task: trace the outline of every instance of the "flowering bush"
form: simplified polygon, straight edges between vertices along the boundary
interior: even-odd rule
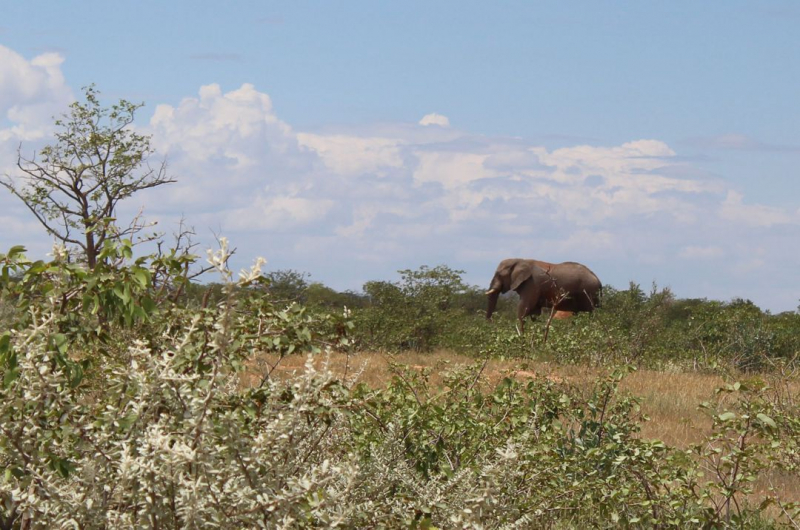
[[[28,311],[27,325],[3,334],[0,343],[1,388],[0,393],[0,461],[5,472],[0,489],[0,522],[4,528],[26,527],[45,528],[219,527],[234,528],[280,525],[291,526],[296,521],[334,522],[336,509],[325,510],[338,489],[347,458],[340,458],[332,465],[325,448],[334,440],[324,436],[329,421],[315,411],[327,407],[335,415],[340,394],[329,375],[310,373],[290,386],[281,386],[266,378],[259,387],[242,390],[238,375],[256,343],[244,336],[243,328],[253,322],[239,313],[233,287],[244,287],[259,277],[257,267],[244,273],[237,284],[229,283],[231,297],[219,307],[183,314],[176,307],[163,310],[161,326],[108,330],[109,334],[122,331],[130,341],[126,349],[108,352],[100,359],[75,360],[74,342],[62,332],[57,279],[70,278],[71,268],[53,263],[45,267],[56,287]],[[209,260],[230,280],[224,261],[225,246]],[[257,339],[274,336],[276,331],[264,329]],[[97,274],[88,274],[86,281],[91,284]],[[4,256],[9,267],[14,257]],[[91,370],[89,384],[83,374]],[[130,331],[148,332],[138,337]]]

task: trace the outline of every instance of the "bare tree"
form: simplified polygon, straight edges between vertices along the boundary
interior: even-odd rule
[[[85,102],[73,102],[68,113],[54,122],[58,129],[55,135],[56,142],[29,158],[23,157],[21,145],[18,151],[17,165],[21,173],[13,177],[6,174],[0,183],[23,202],[50,234],[67,245],[78,247],[84,255],[89,268],[94,268],[105,241],[130,237],[144,227],[139,216],[135,217],[126,228],[120,228],[115,219],[118,204],[138,191],[174,182],[166,176],[166,162],[162,162],[157,168],[151,168],[147,161],[154,152],[150,145],[150,137],[138,134],[131,129],[135,112],[144,105],[121,100],[109,108],[101,107],[98,92],[93,85],[84,88]]]

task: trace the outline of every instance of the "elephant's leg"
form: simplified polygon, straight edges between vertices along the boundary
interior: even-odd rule
[[[517,331],[519,336],[522,336],[524,333],[524,320],[528,313],[528,306],[523,300],[518,307],[518,311],[517,318],[518,316]]]
[[[525,318],[524,313],[522,316],[518,316],[518,321],[516,327],[518,335],[521,336],[524,334],[524,330]]]

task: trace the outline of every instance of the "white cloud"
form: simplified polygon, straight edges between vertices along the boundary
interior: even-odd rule
[[[363,239],[367,231],[374,226],[376,219],[380,216],[390,216],[396,220],[404,221],[414,217],[411,211],[402,205],[383,204],[381,205],[365,203],[367,204],[352,204],[352,223],[345,225],[336,226],[335,231],[336,235],[354,239]]]
[[[353,213],[353,222],[345,226],[340,226],[336,228],[336,234],[343,237],[348,237],[359,238],[363,237],[366,231],[373,223],[378,213],[378,208],[370,206],[362,206],[360,207],[355,207]]]
[[[61,68],[63,57],[55,53],[42,54],[29,61],[9,48],[0,45],[0,114],[11,126],[0,130],[0,141],[29,141],[42,138],[52,128],[52,116],[62,113],[73,99],[72,92],[66,85]]]
[[[606,254],[618,251],[619,247],[618,239],[612,232],[605,230],[595,230],[579,229],[569,234],[565,239],[554,242],[553,247],[559,255],[567,255],[591,252],[593,254]]]
[[[434,125],[442,127],[449,127],[450,125],[449,119],[445,116],[437,113],[431,113],[424,116],[419,122],[420,125],[425,126]]]
[[[730,190],[719,208],[719,214],[721,218],[743,225],[763,227],[768,227],[779,224],[796,224],[800,223],[800,215],[790,213],[781,208],[758,204],[752,205],[748,205],[743,203],[744,196],[738,192]]]
[[[735,149],[751,149],[757,147],[758,143],[751,138],[741,134],[731,133],[708,139],[708,145],[712,147]]]
[[[445,189],[452,190],[478,180],[492,177],[496,173],[487,169],[484,165],[487,155],[478,153],[443,151],[418,151],[415,156],[419,163],[413,173],[414,181],[419,184],[430,183],[440,183]]]
[[[299,145],[296,135],[290,126],[275,116],[269,96],[256,90],[253,85],[246,84],[225,94],[217,84],[202,86],[197,97],[183,99],[178,106],[158,105],[150,123],[149,132],[153,134],[153,142],[160,155],[168,157],[171,172],[178,177],[178,184],[160,189],[157,202],[170,209],[180,208],[185,211],[222,211],[245,208],[260,198],[263,192],[279,195],[296,195],[300,190],[309,188],[307,178],[318,158]]]
[[[752,278],[754,273],[758,273],[764,270],[767,263],[764,259],[758,258],[749,258],[736,262],[733,268],[733,272],[738,275],[750,278]]]
[[[225,214],[224,227],[234,231],[245,232],[293,228],[297,226],[302,226],[325,217],[334,203],[329,200],[314,200],[297,197],[283,196],[268,198],[259,196],[250,204],[245,207],[231,210]]]
[[[723,135],[690,139],[686,142],[701,148],[710,149],[717,149],[743,151],[774,152],[795,153],[800,152],[800,146],[794,145],[784,145],[767,143],[746,135],[738,133],[728,133]]]
[[[22,145],[22,154],[29,157],[53,129],[53,116],[66,112],[68,105],[73,101],[72,90],[66,85],[61,69],[63,58],[58,54],[46,53],[29,60],[10,49],[0,45],[0,176],[16,174],[17,149]],[[4,214],[0,219],[0,252],[13,245],[24,244],[31,250],[49,248],[50,242],[43,229],[30,215],[21,202],[4,189],[0,187],[0,211]]]
[[[367,138],[355,136],[339,135],[318,135],[307,133],[299,133],[297,137],[299,144],[316,152],[322,159],[328,169],[339,174],[355,175],[372,172],[383,175],[386,169],[402,167],[403,161],[400,155],[400,146],[404,143],[400,140],[388,138]]]
[[[169,152],[178,150],[194,161],[205,162],[214,159],[223,159],[236,170],[256,168],[257,161],[252,150],[266,148],[276,153],[288,155],[297,150],[297,141],[289,126],[277,118],[273,112],[271,100],[268,95],[256,91],[253,85],[247,84],[236,90],[223,94],[218,84],[202,86],[199,91],[199,98],[184,98],[177,108],[167,105],[158,105],[150,123],[159,149]]]

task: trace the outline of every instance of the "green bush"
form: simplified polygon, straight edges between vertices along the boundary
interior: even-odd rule
[[[736,300],[726,303],[699,299],[679,300],[667,289],[659,289],[654,285],[648,294],[634,283],[624,290],[605,287],[603,306],[591,314],[579,314],[566,321],[553,320],[547,328],[548,311],[526,326],[526,336],[515,338],[515,296],[502,296],[494,322],[483,319],[486,298],[481,289],[464,285],[459,272],[440,266],[401,271],[401,280],[397,282],[368,282],[365,286],[366,307],[357,307],[354,313],[354,336],[358,348],[363,350],[424,351],[440,348],[475,356],[491,353],[505,357],[536,358],[560,362],[603,366],[609,363],[632,363],[638,366],[671,370],[705,370],[727,372],[767,372],[778,361],[797,361],[800,350],[800,314],[788,313],[775,316],[763,312],[749,301]]]
[[[605,289],[603,307],[591,314],[576,315],[568,321],[552,321],[546,345],[542,343],[546,318],[541,318],[530,327],[531,355],[566,363],[591,364],[601,366],[611,362],[633,363],[639,366],[661,369],[706,370],[729,372],[768,372],[776,362],[787,361],[796,362],[800,347],[800,314],[769,315],[748,301],[736,300],[730,303],[701,300],[677,300],[668,289],[658,290],[654,285],[649,295],[633,283],[627,290]]]
[[[355,329],[355,338],[364,349],[429,351],[443,342],[452,332],[453,321],[462,324],[466,313],[465,308],[459,304],[469,295],[469,290],[459,275],[464,271],[455,271],[443,265],[432,268],[422,267],[417,271],[407,270],[399,271],[402,279],[397,283],[372,281],[365,284],[364,288],[368,301],[368,306],[354,313]]]

